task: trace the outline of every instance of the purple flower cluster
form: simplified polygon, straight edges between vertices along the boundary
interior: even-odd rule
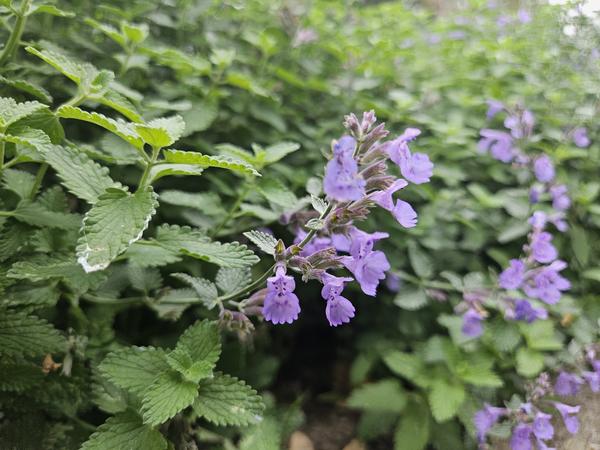
[[[591,349],[587,352],[585,360],[576,372],[561,371],[558,376],[554,385],[554,392],[560,396],[573,396],[579,393],[580,389],[586,382],[592,392],[596,393],[600,392],[600,359],[597,358],[595,349]]]
[[[411,152],[408,144],[420,134],[420,130],[409,128],[397,138],[386,142],[381,141],[388,135],[383,123],[375,126],[376,119],[374,111],[364,113],[361,121],[353,114],[346,116],[344,124],[350,133],[333,142],[332,157],[326,165],[323,187],[326,197],[326,211],[295,214],[295,220],[298,224],[294,244],[277,255],[275,276],[269,278],[263,308],[263,317],[274,324],[294,322],[300,311],[299,300],[293,292],[295,285],[293,278],[285,273],[287,269],[301,273],[304,280],[316,279],[323,284],[321,295],[326,302],[325,314],[330,326],[337,326],[348,322],[355,316],[355,309],[351,302],[341,294],[346,283],[356,279],[365,295],[375,296],[380,282],[385,279],[390,265],[384,253],[374,248],[377,242],[388,237],[387,233],[380,232],[368,233],[357,228],[355,222],[366,218],[371,208],[378,206],[390,212],[401,227],[410,228],[416,226],[418,218],[414,209],[408,202],[394,198],[397,192],[412,183],[419,184],[429,182],[434,167],[426,154]],[[354,277],[336,277],[327,271],[346,268]],[[393,162],[403,178],[398,178],[388,172],[388,160]],[[299,224],[306,224],[307,232]]]

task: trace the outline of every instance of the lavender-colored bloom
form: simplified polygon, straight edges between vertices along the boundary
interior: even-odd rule
[[[534,229],[538,229],[540,230],[544,228],[546,224],[548,219],[546,214],[544,212],[540,211],[536,211],[536,213],[535,211],[529,220],[528,219],[529,224],[531,224]]]
[[[331,234],[331,242],[337,251],[344,252],[349,252],[351,243],[349,238],[343,234],[337,234],[333,233],[335,234]]]
[[[375,296],[379,281],[385,279],[385,272],[390,269],[390,265],[384,253],[380,251],[373,251],[373,246],[376,241],[388,237],[387,233],[378,232],[371,234],[363,232],[355,228],[351,232],[350,256],[344,256],[341,260],[345,267],[352,272],[355,278],[359,283],[364,293],[371,296]]]
[[[405,130],[402,135],[400,135],[397,139],[401,141],[409,142],[417,138],[421,133],[420,129],[414,128],[410,128],[410,127],[406,129]]]
[[[539,181],[543,183],[547,183],[553,180],[555,176],[555,171],[554,166],[550,158],[546,155],[541,155],[534,161],[534,165],[533,167],[535,176]]]
[[[548,304],[555,304],[560,300],[561,292],[570,289],[570,282],[558,273],[565,266],[563,261],[556,261],[553,264],[540,270],[534,277],[532,281],[524,286],[525,293],[530,297],[539,299]],[[563,263],[556,266],[556,262]]]
[[[531,435],[533,430],[531,426],[523,423],[519,423],[512,431],[512,436],[510,441],[511,449],[514,450],[531,450],[532,448]]]
[[[553,438],[554,434],[554,429],[551,423],[552,416],[550,414],[546,414],[542,412],[537,412],[536,416],[533,423],[533,432],[538,440],[548,440]]]
[[[529,194],[529,199],[530,203],[534,204],[538,203],[543,192],[543,190],[538,186],[534,186],[530,189]]]
[[[386,210],[391,211],[394,209],[394,205],[393,194],[397,191],[407,186],[409,184],[403,179],[397,179],[390,187],[382,191],[377,191],[373,193],[370,197],[375,203]]]
[[[540,233],[534,233],[532,238],[531,247],[532,254],[535,260],[540,263],[550,263],[558,257],[558,253],[555,247],[551,243],[553,238],[551,234],[547,232],[542,232]]]
[[[589,146],[591,142],[587,134],[587,129],[584,127],[579,127],[574,130],[572,135],[573,141],[576,146],[580,148],[585,148]]]
[[[416,226],[418,218],[417,214],[411,205],[407,202],[401,200],[397,200],[396,204],[392,212],[393,215],[402,227],[411,228]]]
[[[311,255],[316,252],[323,250],[332,246],[331,238],[324,236],[319,236],[314,238],[305,245],[303,249],[300,253],[300,256],[306,257]],[[306,237],[307,233],[303,230],[299,229],[294,240],[294,244],[298,244]]]
[[[473,420],[475,427],[477,430],[478,441],[483,442],[487,433],[498,421],[501,417],[507,413],[507,409],[503,408],[495,407],[485,403],[483,408],[476,413]]]
[[[515,304],[515,313],[514,320],[524,321],[528,323],[531,323],[539,319],[546,319],[548,315],[547,311],[543,308],[534,308],[529,301],[522,299],[518,299]]]
[[[600,392],[600,372],[596,371],[585,371],[581,373],[583,377],[587,382],[589,386],[591,391],[595,393]]]
[[[348,323],[355,314],[355,309],[351,302],[341,295],[345,282],[353,281],[350,277],[336,277],[329,274],[325,273],[322,279],[324,285],[321,291],[322,297],[327,300],[326,311],[326,316],[331,326],[336,327],[344,323]]]
[[[513,148],[511,136],[508,133],[496,130],[488,129],[483,129],[479,132],[482,137],[478,144],[478,147],[481,152],[490,152],[493,158],[505,163],[512,161],[515,156],[515,152]]]
[[[524,110],[520,116],[515,115],[511,115],[506,118],[504,122],[505,127],[511,130],[511,135],[516,139],[521,139],[531,134],[532,131],[535,124],[535,118],[533,114],[528,110]]]
[[[488,108],[486,114],[487,119],[489,120],[496,116],[496,115],[504,109],[504,105],[502,102],[492,99],[486,101]]]
[[[570,208],[571,202],[570,198],[568,194],[568,190],[567,186],[561,184],[550,187],[550,193],[553,201],[552,205],[555,210],[560,211],[564,211]]]
[[[264,302],[263,309],[263,315],[266,320],[276,324],[291,323],[296,320],[300,311],[299,299],[293,292],[295,288],[295,281],[293,277],[285,275],[285,267],[279,266],[276,270],[275,276],[267,279],[267,291]]]
[[[574,374],[562,371],[561,371],[555,383],[554,388],[555,393],[561,396],[572,396],[576,395],[579,391],[584,382],[580,377]]]
[[[414,184],[420,184],[428,182],[433,173],[433,165],[427,155],[422,153],[416,153],[412,154],[407,144],[407,140],[414,139],[416,136],[415,132],[408,132],[415,129],[408,129],[401,137],[396,139],[389,144],[386,148],[387,153],[390,159],[399,166],[402,176]]]
[[[385,281],[386,288],[390,291],[395,293],[399,291],[401,287],[402,283],[402,281],[399,276],[395,274],[392,272],[388,272],[386,276]]]
[[[579,421],[577,415],[580,410],[580,405],[572,406],[554,401],[554,405],[558,411],[561,415],[566,428],[572,434],[578,433],[579,425]]]
[[[466,336],[474,338],[479,337],[483,332],[483,325],[482,327],[483,316],[479,312],[472,308],[470,308],[463,316],[462,333]]]
[[[466,38],[466,33],[462,30],[456,30],[449,33],[448,34],[448,38],[452,40],[462,40]]]
[[[519,9],[518,14],[517,12],[517,17],[520,23],[525,24],[529,23],[533,20],[530,14],[527,10],[523,9]]]
[[[516,259],[511,259],[509,267],[502,272],[499,277],[499,285],[503,288],[508,290],[517,289],[520,287],[523,282],[525,273],[526,267],[523,261]]]
[[[499,28],[503,28],[507,26],[511,22],[511,18],[509,16],[505,15],[502,15],[497,18],[496,23]]]
[[[344,136],[334,145],[333,154],[333,158],[327,163],[323,185],[324,191],[329,197],[339,201],[353,201],[361,199],[365,194],[365,190],[366,182],[358,172],[358,166],[353,157],[353,152],[356,146],[356,141],[351,136]]]

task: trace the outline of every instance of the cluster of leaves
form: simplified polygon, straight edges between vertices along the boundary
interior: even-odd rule
[[[61,448],[78,447],[111,414],[85,445],[89,448],[118,448],[116,439],[137,439],[141,448],[165,448],[165,437],[180,446],[179,435],[212,446],[234,445],[235,432],[202,424],[244,424],[206,405],[260,407],[248,388],[227,375],[211,376],[215,365],[184,343],[196,333],[210,333],[204,321],[184,331],[196,317],[217,319],[222,299],[251,283],[251,267],[258,262],[241,232],[272,225],[310,202],[305,193],[318,195],[323,149],[339,132],[342,115],[373,108],[393,132],[413,125],[424,131],[417,145],[425,147],[437,166],[432,185],[412,186],[407,198],[420,209],[419,226],[406,232],[384,213],[373,218],[372,228],[390,230],[392,245],[385,251],[403,286],[397,294],[383,290],[354,320],[352,337],[342,332],[322,347],[337,356],[336,345],[352,351],[335,363],[351,363],[348,406],[363,411],[358,431],[365,440],[394,431],[398,449],[422,449],[429,443],[441,450],[473,446],[472,414],[484,399],[496,404],[521,390],[525,380],[573,361],[580,348],[598,339],[598,236],[600,225],[597,130],[593,123],[597,108],[597,62],[591,55],[600,34],[585,17],[571,18],[561,8],[535,4],[532,23],[514,23],[514,11],[488,8],[487,1],[475,1],[454,16],[443,17],[397,2],[177,1],[61,1],[59,6],[28,0],[0,1],[0,15],[8,26],[0,59],[0,227],[0,285],[1,409],[7,415],[0,433],[25,448]],[[541,321],[531,325],[492,320],[481,341],[466,340],[452,311],[464,292],[494,283],[497,272],[519,253],[526,233],[528,182],[521,173],[477,153],[476,145],[489,98],[527,106],[538,118],[533,145],[552,156],[573,197],[568,230],[555,244],[568,263],[573,289],[551,312],[560,321]],[[264,389],[271,384],[280,364],[305,364],[258,330],[253,353],[226,337],[220,368]],[[238,448],[278,449],[295,419],[286,420],[280,412],[245,431]],[[593,145],[579,150],[568,140],[569,129],[587,125]],[[302,323],[283,333],[302,342]],[[509,31],[496,23],[505,12],[513,18]],[[576,38],[563,35],[563,25],[577,26]],[[344,400],[348,392],[329,385]],[[122,344],[154,345],[158,347],[126,347]],[[203,387],[211,398],[201,403]]]

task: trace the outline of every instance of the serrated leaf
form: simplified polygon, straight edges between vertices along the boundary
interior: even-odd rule
[[[212,192],[193,193],[176,190],[166,190],[160,192],[159,198],[161,202],[183,207],[195,209],[202,212],[207,215],[214,216],[219,216],[226,213],[225,212],[221,205],[221,199],[216,193]]]
[[[161,148],[171,145],[179,139],[185,129],[185,123],[180,115],[175,116],[155,119],[145,124],[134,124],[133,126],[135,130],[145,143],[156,148]]]
[[[91,26],[97,30],[100,31],[117,43],[123,47],[127,46],[126,45],[126,39],[124,35],[118,30],[114,27],[108,24],[101,23],[91,18],[86,18],[84,21],[86,24]]]
[[[400,413],[406,405],[407,399],[406,395],[399,382],[394,379],[385,379],[378,382],[367,384],[353,391],[347,402],[350,407],[364,410],[375,411],[379,411],[391,413]]]
[[[429,279],[433,274],[433,263],[431,259],[417,244],[410,240],[408,244],[408,249],[409,259],[412,267],[414,271],[420,278]]]
[[[300,144],[291,142],[282,142],[270,146],[265,149],[265,155],[263,160],[265,164],[271,164],[276,162],[280,160],[289,154],[296,151],[300,148]]]
[[[427,304],[427,296],[425,292],[422,288],[414,288],[412,289],[400,290],[396,296],[394,300],[394,304],[404,309],[412,311],[420,309]]]
[[[264,406],[261,398],[256,391],[242,381],[228,375],[216,374],[215,378],[204,380],[200,383],[198,398],[194,401],[193,408],[198,415],[215,424],[222,426],[226,425],[243,426],[259,422],[262,418]]]
[[[424,375],[426,374],[426,368],[422,359],[418,355],[396,351],[389,351],[384,355],[383,359],[385,363],[390,369],[394,373],[401,376],[418,385],[422,386],[427,384],[427,379]]]
[[[257,256],[245,246],[236,242],[228,243],[223,243],[212,241],[200,231],[185,227],[163,225],[157,230],[157,234],[155,242],[165,248],[224,267],[229,267],[238,268],[251,266],[259,260]]]
[[[544,367],[544,355],[540,352],[522,347],[518,349],[516,356],[516,369],[519,374],[525,377],[532,378],[541,372]]]
[[[191,109],[182,114],[183,118],[187,125],[183,136],[188,136],[196,132],[203,131],[209,128],[210,126],[218,116],[218,109],[216,104],[212,102],[199,102],[201,103],[194,104]]]
[[[202,278],[194,277],[184,273],[173,273],[171,276],[187,284],[194,289],[202,303],[209,309],[211,309],[215,307],[217,303],[218,292],[215,284],[208,280]]]
[[[128,119],[134,122],[142,122],[143,118],[136,109],[134,105],[125,97],[119,93],[111,89],[108,89],[100,95],[90,95],[89,98],[98,102],[118,112]]]
[[[494,373],[488,362],[465,361],[455,371],[460,379],[465,382],[475,386],[492,387],[501,387],[503,383],[502,379],[495,373]]]
[[[159,267],[177,262],[181,260],[181,258],[177,253],[147,241],[137,241],[128,248],[125,255],[130,262],[140,267]]]
[[[62,10],[51,4],[31,4],[25,15],[29,15],[38,13],[42,13],[51,15],[59,17],[73,17],[76,15],[72,12],[69,12]]]
[[[39,50],[28,45],[25,50],[41,59],[78,85],[80,85],[91,80],[98,71],[90,64],[77,62],[65,55],[51,50]]]
[[[19,307],[31,311],[42,308],[54,306],[60,297],[60,292],[53,285],[33,287],[22,284],[13,288],[9,291],[5,293],[4,300],[5,307]]]
[[[26,201],[22,201],[15,210],[10,212],[11,216],[20,221],[34,226],[55,228],[63,230],[70,230],[78,228],[80,223],[80,216],[75,214],[62,213],[49,210],[38,202],[34,203]]]
[[[29,94],[48,104],[52,103],[53,99],[49,92],[41,86],[34,84],[27,80],[21,79],[10,79],[0,75],[0,82],[10,86],[16,89]]]
[[[35,386],[43,381],[43,373],[41,367],[23,362],[23,363],[18,364],[7,362],[2,362],[0,365],[0,391],[20,392]]]
[[[425,449],[429,440],[430,428],[430,415],[427,406],[420,401],[411,401],[402,416],[394,434],[394,448],[397,450],[421,450]]]
[[[290,209],[292,207],[297,203],[298,199],[288,188],[279,181],[274,179],[263,179],[258,187],[259,191],[269,202],[284,208]]]
[[[311,195],[311,203],[313,207],[318,213],[322,215],[326,210],[328,206],[328,205],[327,201],[313,195]]]
[[[429,402],[433,416],[437,422],[443,422],[450,419],[455,416],[465,399],[466,393],[463,385],[452,383],[442,379],[437,379],[432,382],[432,386],[429,392]]]
[[[555,329],[553,321],[548,320],[539,320],[529,324],[519,324],[519,327],[526,341],[529,348],[537,350],[559,350],[563,348],[563,344]]]
[[[66,341],[54,327],[44,320],[37,317],[21,312],[5,309],[0,309],[0,355],[7,356],[35,356],[66,350]]]
[[[58,108],[56,112],[57,117],[79,120],[95,124],[118,136],[125,141],[139,150],[143,150],[144,141],[137,132],[133,124],[120,120],[115,120],[95,112],[88,112],[76,107],[66,105]]]
[[[154,426],[160,425],[193,403],[198,394],[198,387],[196,383],[185,380],[177,371],[169,370],[160,374],[151,385],[146,387],[142,402],[142,412],[144,423]]]
[[[47,106],[36,101],[31,101],[20,103],[9,97],[0,97],[0,129],[6,129],[10,125],[28,116],[41,109],[47,108]]]
[[[255,244],[260,250],[268,254],[274,255],[276,246],[278,241],[271,235],[262,231],[254,230],[243,233],[245,237]]]
[[[166,162],[171,163],[196,165],[203,168],[213,167],[227,169],[239,173],[260,176],[260,173],[251,165],[242,161],[222,156],[216,156],[206,155],[196,152],[177,150],[164,150],[163,154]]]
[[[150,174],[149,178],[151,182],[155,181],[166,176],[198,176],[202,174],[205,168],[188,164],[180,164],[160,163],[153,166],[150,170]]]
[[[159,374],[169,369],[166,359],[166,354],[164,350],[151,347],[129,347],[108,354],[99,366],[99,371],[107,380],[124,389],[138,395],[142,395],[148,387]]]
[[[78,261],[87,273],[106,268],[114,258],[125,251],[131,244],[140,239],[155,212],[158,204],[156,195],[151,188],[131,194],[123,190],[109,188],[98,199],[84,218],[80,236],[77,246],[77,253]]]
[[[128,411],[111,417],[94,432],[81,448],[81,450],[166,450],[168,447],[168,442],[159,431],[143,423],[142,419],[135,413]]]
[[[12,169],[5,169],[2,174],[2,183],[5,188],[17,194],[22,199],[28,199],[35,183],[35,176],[28,172]]]
[[[248,285],[252,281],[250,268],[220,268],[218,271],[215,279],[217,287],[225,294],[234,292]]]
[[[103,194],[108,188],[120,188],[120,184],[113,181],[109,175],[109,170],[93,161],[84,153],[79,152],[72,148],[68,148],[60,146],[52,146],[47,151],[43,152],[43,156],[46,162],[56,171],[64,186],[73,194],[91,204],[96,203],[99,196]]]

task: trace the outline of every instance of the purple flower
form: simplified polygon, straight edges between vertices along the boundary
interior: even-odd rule
[[[538,203],[543,192],[543,191],[539,186],[535,186],[530,189],[529,194],[529,199],[530,203],[534,204]]]
[[[527,424],[520,423],[513,429],[511,438],[510,443],[512,450],[531,450],[532,448],[531,435],[533,430],[531,426]]]
[[[570,208],[571,202],[570,198],[568,194],[568,188],[564,185],[555,185],[550,188],[550,193],[553,201],[552,205],[555,210],[560,211],[564,211]]]
[[[483,325],[482,327],[483,316],[479,312],[472,308],[470,308],[463,316],[462,333],[466,336],[474,338],[479,337],[483,332]]]
[[[555,383],[554,388],[555,393],[561,396],[572,396],[576,395],[579,391],[581,386],[584,382],[580,377],[574,374],[562,371],[561,371]]]
[[[370,196],[373,201],[381,207],[391,212],[394,208],[393,194],[397,191],[407,186],[409,184],[403,179],[397,179],[390,187],[382,191],[376,191]]]
[[[525,293],[530,297],[539,299],[548,304],[555,304],[560,300],[561,292],[570,289],[570,282],[559,274],[559,271],[567,265],[561,261],[556,261],[549,266],[542,269],[534,276],[532,281],[524,286]]]
[[[267,292],[265,298],[262,312],[265,319],[275,324],[291,323],[296,320],[300,311],[299,299],[293,292],[295,288],[295,282],[293,277],[285,275],[285,267],[278,266],[274,277],[267,278]]]
[[[326,316],[331,326],[335,327],[344,323],[348,323],[355,314],[355,309],[351,302],[341,295],[345,282],[352,281],[352,278],[346,277],[337,277],[324,273],[322,280],[324,285],[321,291],[322,297],[327,300],[326,311]]]
[[[528,219],[529,224],[531,224],[534,229],[540,229],[540,230],[544,228],[548,219],[546,214],[544,212],[540,211],[536,211],[536,213],[535,211],[529,220]]]
[[[401,200],[397,200],[396,204],[392,212],[393,215],[402,227],[411,228],[416,226],[418,218],[417,214],[411,205],[407,202]]]
[[[531,247],[532,254],[535,260],[540,263],[550,263],[558,257],[558,253],[555,247],[551,243],[553,238],[551,234],[547,232],[542,232],[540,233],[534,233],[532,238]]]
[[[496,115],[504,109],[504,105],[502,102],[495,100],[491,99],[486,101],[488,108],[486,114],[487,119],[489,120],[496,116]]]
[[[351,246],[350,240],[346,235],[342,234],[337,234],[333,233],[335,234],[331,234],[331,242],[335,249],[341,252],[350,252],[350,244]]]
[[[386,148],[387,153],[390,159],[399,166],[402,176],[412,183],[419,184],[429,182],[433,172],[433,165],[427,155],[422,153],[416,153],[412,154],[407,144],[407,140],[416,137],[415,132],[408,132],[415,129],[407,129],[403,135],[390,143]]]
[[[402,284],[400,277],[392,272],[388,272],[385,279],[385,284],[388,290],[395,293],[399,291]]]
[[[356,141],[351,136],[344,136],[334,145],[333,152],[333,158],[327,163],[323,185],[325,193],[331,198],[341,202],[360,200],[365,194],[365,190],[366,182],[358,172],[358,166],[353,157],[353,152],[356,146]]]
[[[535,124],[535,118],[533,114],[528,110],[524,110],[520,116],[515,115],[511,115],[506,118],[504,122],[505,127],[511,130],[511,135],[516,139],[521,139],[531,134],[533,127]]]
[[[554,401],[554,405],[558,411],[561,415],[566,428],[571,434],[575,434],[579,428],[579,423],[577,415],[579,413],[580,407],[579,405],[575,406],[572,406]]]
[[[554,166],[550,158],[546,155],[542,155],[535,159],[534,164],[534,173],[539,182],[547,183],[553,180],[555,176],[555,171]]]
[[[583,377],[586,380],[589,385],[591,391],[595,393],[600,392],[600,372],[596,371],[585,371],[581,373]]]
[[[478,147],[481,152],[490,152],[493,158],[506,163],[511,162],[515,155],[512,143],[512,138],[508,133],[490,129],[483,129],[479,132],[482,137],[478,144]]]
[[[550,414],[546,414],[542,412],[537,412],[536,416],[533,423],[533,432],[538,440],[548,440],[553,438],[554,434],[554,429],[551,423],[552,416]]]
[[[363,232],[355,228],[351,232],[350,237],[351,239],[350,256],[342,257],[342,262],[346,268],[352,272],[355,278],[359,283],[364,293],[371,296],[375,296],[379,281],[385,278],[385,272],[390,269],[390,265],[384,253],[380,251],[373,251],[373,246],[376,241],[388,237],[388,233],[382,233],[378,232],[371,234]]]
[[[518,299],[515,304],[515,320],[526,321],[527,323],[531,323],[539,319],[546,319],[548,315],[547,311],[543,308],[534,308],[529,301],[522,299]]]
[[[517,17],[520,23],[525,24],[526,24],[532,21],[531,15],[530,14],[527,10],[523,9],[519,9],[518,14],[517,12]]]
[[[478,441],[483,442],[487,433],[498,421],[501,417],[507,413],[507,409],[503,408],[495,407],[485,403],[483,408],[475,413],[473,421],[477,431]]]
[[[417,138],[421,133],[420,129],[414,128],[407,128],[403,133],[403,134],[398,137],[398,140],[409,142]]]
[[[502,272],[499,277],[499,285],[504,289],[510,290],[519,288],[524,280],[525,271],[526,267],[522,260],[515,259],[511,259],[509,267]]]
[[[589,146],[591,142],[587,134],[587,129],[584,127],[579,127],[574,130],[572,135],[573,141],[576,146],[580,148],[585,148]]]
[[[308,244],[306,244],[300,253],[300,256],[306,257],[311,255],[316,252],[323,250],[332,246],[331,238],[324,236],[314,237]],[[299,229],[294,240],[294,244],[298,244],[306,237],[307,233],[303,230]]]

